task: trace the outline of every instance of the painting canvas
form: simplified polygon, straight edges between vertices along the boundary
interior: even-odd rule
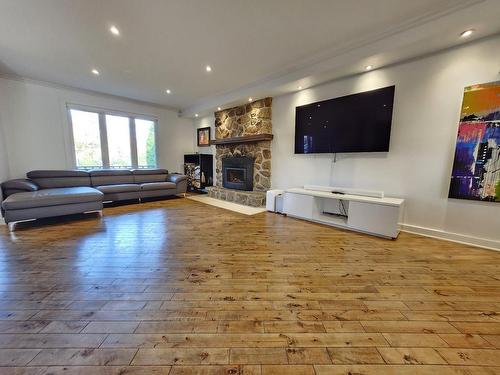
[[[206,127],[204,128],[198,128],[197,131],[197,139],[198,137],[197,145],[200,146],[210,146],[210,127]]]
[[[500,202],[500,81],[466,87],[464,92],[453,167],[449,194],[450,198]]]

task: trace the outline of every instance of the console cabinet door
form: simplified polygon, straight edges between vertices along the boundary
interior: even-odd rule
[[[349,205],[348,218],[348,227],[357,230],[392,238],[397,238],[399,231],[398,221],[400,208],[401,207],[351,201]]]
[[[300,194],[286,192],[284,196],[284,213],[288,215],[306,219],[312,220],[313,215],[314,197],[312,196]]]

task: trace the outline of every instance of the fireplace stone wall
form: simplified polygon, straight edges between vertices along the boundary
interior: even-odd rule
[[[263,134],[272,134],[272,112],[271,108],[272,104],[272,98],[268,98],[260,99],[248,104],[220,111],[215,112],[215,138],[220,139],[250,135]]]
[[[216,186],[207,190],[210,196],[220,199],[230,200],[239,203],[255,206],[261,206],[265,204],[265,192],[271,188],[271,141],[252,142],[216,145]],[[268,97],[248,104],[220,111],[215,112],[215,140],[261,134],[272,134],[272,98]],[[255,159],[253,175],[253,191],[249,192],[227,189],[222,186],[222,159],[230,156],[248,156]]]

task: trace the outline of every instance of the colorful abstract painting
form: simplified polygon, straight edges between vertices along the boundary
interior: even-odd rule
[[[450,198],[500,202],[500,81],[466,87],[464,92],[453,167],[449,194]]]

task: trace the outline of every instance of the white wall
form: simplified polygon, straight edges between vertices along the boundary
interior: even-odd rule
[[[485,246],[500,248],[500,204],[448,199],[447,197],[464,86],[500,80],[500,38],[496,37],[420,59],[384,69],[377,70],[346,79],[332,82],[291,94],[273,98],[273,105],[272,183],[273,188],[287,188],[306,184],[329,185],[381,190],[385,191],[386,195],[407,198],[407,203],[403,223],[405,229],[425,234],[478,244]],[[337,162],[332,165],[332,155],[294,155],[294,139],[295,107],[316,101],[387,86],[396,85],[392,133],[389,153],[371,154],[341,154],[337,156]]]
[[[153,116],[158,118],[159,166],[174,171],[182,171],[183,153],[193,152],[192,131],[192,120],[178,118],[177,112],[114,97],[57,87],[34,82],[0,78],[0,120],[6,144],[8,172],[8,178],[24,177],[27,171],[35,169],[55,169],[74,168],[66,106],[67,103],[85,105],[126,112]],[[0,177],[4,180],[6,176],[1,176],[2,165],[0,161]],[[3,161],[2,149],[0,155]]]

